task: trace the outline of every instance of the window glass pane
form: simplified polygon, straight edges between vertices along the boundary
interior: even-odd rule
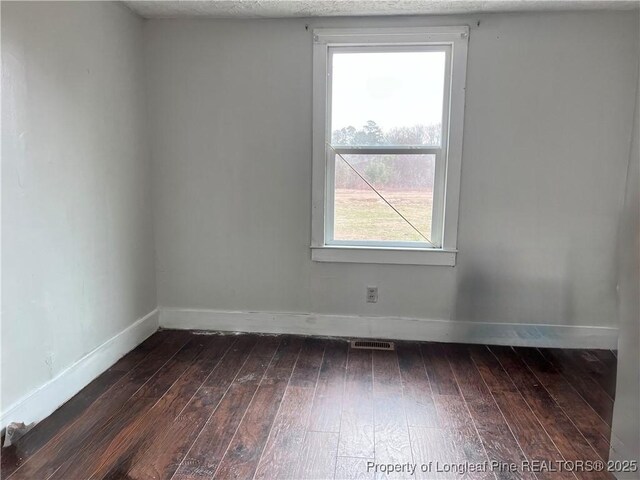
[[[333,53],[331,115],[332,144],[340,145],[440,145],[441,141],[443,98],[446,56],[444,51],[416,52],[389,52],[341,53],[337,51]]]
[[[435,155],[335,155],[335,168],[334,240],[348,241],[352,240],[420,242],[431,241],[431,227],[435,165]]]

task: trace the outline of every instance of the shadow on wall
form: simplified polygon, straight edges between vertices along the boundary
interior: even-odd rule
[[[454,318],[459,321],[482,323],[487,322],[536,325],[570,325],[576,323],[574,290],[570,280],[575,274],[569,266],[554,263],[545,268],[544,264],[530,258],[501,252],[498,256],[487,257],[481,262],[465,266],[459,276]]]

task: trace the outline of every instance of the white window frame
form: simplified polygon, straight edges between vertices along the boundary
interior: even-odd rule
[[[467,55],[469,28],[465,26],[447,27],[322,29],[313,30],[313,149],[312,210],[312,260],[322,262],[342,262],[454,266],[456,260],[458,219]],[[363,147],[332,147],[327,144],[331,139],[330,59],[334,48],[349,51],[367,51],[371,47],[380,47],[385,49],[421,51],[434,50],[446,52],[444,101],[441,146]],[[434,243],[416,242],[338,241],[333,239],[334,173],[336,152],[341,154],[358,153],[378,153],[382,150],[398,154],[436,154],[436,169],[434,185],[434,202],[444,201],[444,205],[434,205],[432,228]]]

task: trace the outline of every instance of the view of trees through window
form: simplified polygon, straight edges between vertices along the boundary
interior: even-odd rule
[[[432,212],[435,169],[435,156],[428,154],[345,154],[336,156],[335,173],[334,240],[412,241],[423,242],[431,237]],[[361,129],[350,126],[333,131],[332,142],[333,146],[428,145],[440,145],[441,128],[440,124],[393,128],[385,131],[373,121],[368,121]]]

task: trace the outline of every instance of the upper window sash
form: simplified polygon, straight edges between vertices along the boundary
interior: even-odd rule
[[[326,87],[326,106],[327,112],[326,137],[332,148],[341,150],[337,153],[347,153],[346,148],[359,148],[368,150],[372,153],[434,153],[446,147],[446,135],[448,112],[449,92],[451,73],[451,62],[452,48],[451,44],[445,42],[431,43],[424,43],[424,35],[421,42],[413,42],[409,44],[395,44],[390,45],[375,43],[365,43],[361,42],[362,37],[353,35],[349,38],[353,41],[347,45],[336,45],[327,40]],[[411,53],[420,52],[431,52],[445,54],[444,67],[445,71],[442,112],[439,137],[435,143],[426,143],[413,145],[409,144],[395,143],[386,139],[384,143],[341,143],[333,138],[334,128],[332,121],[333,85],[333,58],[335,54],[380,53],[402,53],[405,52]],[[391,41],[391,35],[384,35],[385,41]],[[349,153],[364,153],[366,152],[353,150]]]

